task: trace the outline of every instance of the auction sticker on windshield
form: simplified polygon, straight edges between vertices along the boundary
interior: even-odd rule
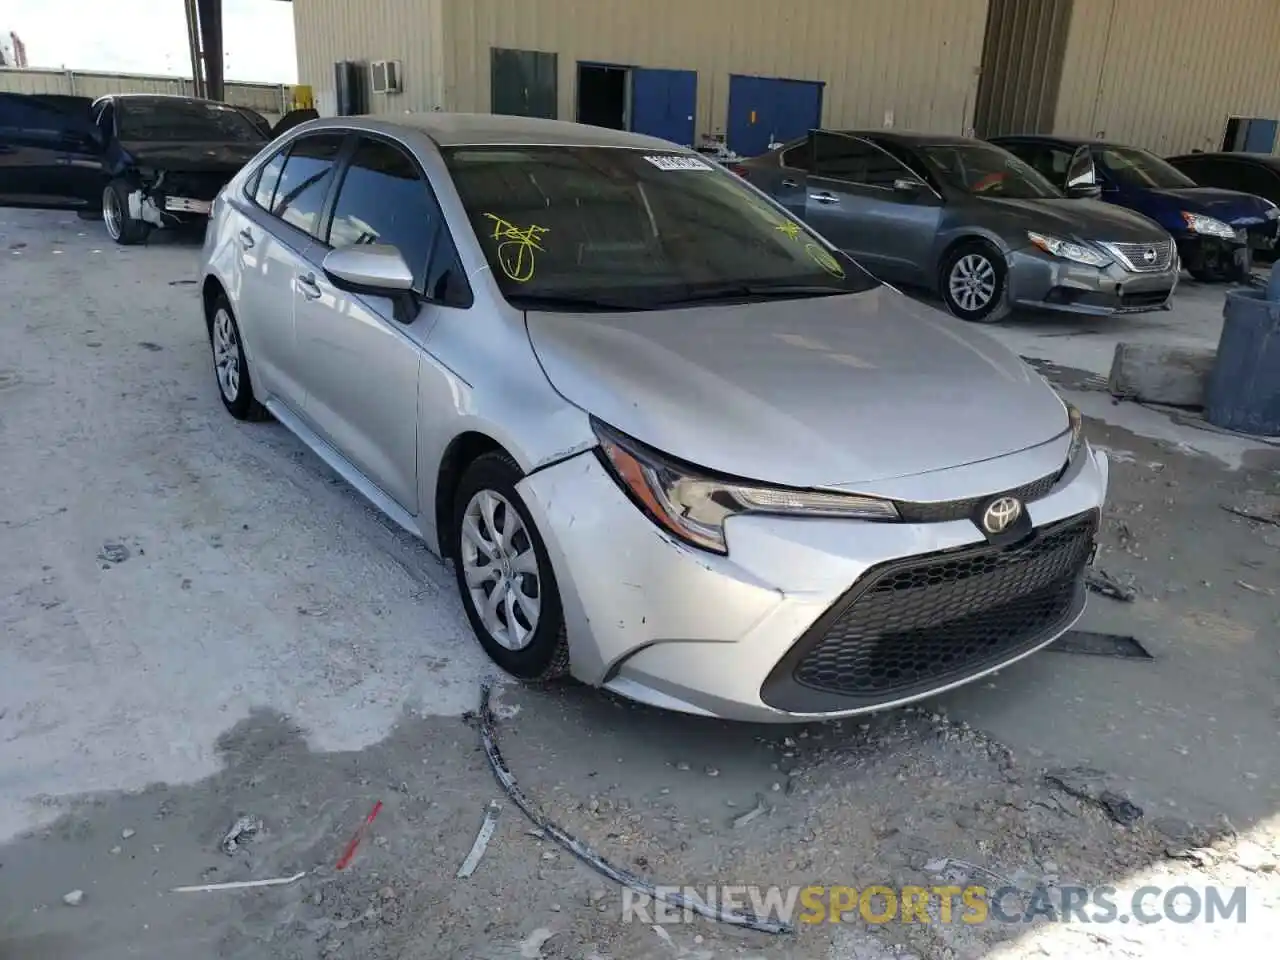
[[[643,158],[659,169],[666,171],[697,170],[711,170],[713,166],[697,158],[674,155],[648,155]]]

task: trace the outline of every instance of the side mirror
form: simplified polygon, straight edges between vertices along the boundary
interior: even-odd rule
[[[893,181],[893,190],[898,193],[909,195],[916,195],[923,191],[924,185],[921,181],[910,178],[901,178]]]
[[[322,265],[324,272],[337,287],[346,290],[387,296],[410,291],[414,285],[414,276],[398,249],[394,246],[381,244],[356,244],[335,249],[325,256]]]
[[[1067,196],[1074,199],[1097,199],[1102,193],[1101,187],[1096,184],[1086,183],[1072,185],[1067,187],[1066,192]]]
[[[354,244],[332,250],[323,260],[322,269],[334,286],[345,291],[388,297],[392,301],[395,319],[402,324],[410,324],[416,319],[420,305],[414,290],[415,278],[399,250],[392,245],[378,244]]]

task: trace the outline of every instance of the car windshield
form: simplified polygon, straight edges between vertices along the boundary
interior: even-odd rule
[[[465,209],[502,292],[513,305],[527,309],[654,309],[697,301],[771,299],[831,295],[865,290],[879,284],[843,254],[834,253],[812,232],[723,168],[691,154],[591,146],[471,146],[447,148],[443,154]]]
[[[162,142],[200,141],[255,144],[265,142],[268,138],[252,121],[236,108],[221,104],[196,101],[157,99],[122,99],[117,102],[119,136],[123,140]]]
[[[1099,149],[1100,164],[1107,175],[1121,185],[1145,189],[1165,189],[1197,186],[1194,181],[1162,159],[1146,151],[1134,148],[1109,146]]]
[[[1064,195],[1043,176],[1025,162],[999,147],[976,142],[923,145],[917,148],[937,177],[953,188],[975,196],[1018,199],[1060,198]]]

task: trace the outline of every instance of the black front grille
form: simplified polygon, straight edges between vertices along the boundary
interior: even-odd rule
[[[1083,605],[1082,574],[1091,554],[1098,523],[1096,510],[1040,530],[1031,540],[1005,550],[985,543],[887,564],[874,568],[822,617],[777,665],[762,689],[762,699],[775,708],[798,712],[816,712],[896,701],[971,676],[1032,648],[1067,622]],[[839,701],[814,707],[814,691],[837,695]]]
[[[930,503],[897,501],[896,505],[903,521],[910,523],[935,523],[966,519],[972,517],[980,504],[999,496],[1012,496],[1027,504],[1048,494],[1055,484],[1062,470],[1011,490],[997,492],[985,496],[951,501]]]

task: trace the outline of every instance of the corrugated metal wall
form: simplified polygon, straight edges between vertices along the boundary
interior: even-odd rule
[[[1280,1],[1263,0],[1075,0],[1056,118],[1057,133],[1099,137],[1139,145],[1163,154],[1219,147],[1228,116],[1280,118]]]
[[[193,96],[192,82],[188,79],[161,76],[36,69],[0,69],[0,92],[68,94],[94,98],[114,93],[148,93]],[[228,103],[251,108],[273,121],[281,116],[288,88],[280,85],[228,82],[225,92]]]
[[[698,132],[724,131],[730,73],[825,81],[824,124],[882,126],[889,114],[895,127],[960,132],[971,126],[988,0],[540,0],[294,0],[300,82],[313,85],[322,113],[333,85],[334,60],[401,59],[406,90],[399,96],[374,97],[372,109],[380,113],[441,109],[486,112],[490,109],[490,49],[494,46],[559,53],[559,117],[573,119],[577,62],[581,60],[698,71]]]
[[[444,42],[441,5],[452,0],[293,0],[299,83],[311,85],[321,114],[328,115],[334,113],[334,62],[341,61],[401,60],[403,94],[371,94],[370,111],[377,113],[425,112],[443,108]]]
[[[1072,7],[1071,0],[990,0],[974,126],[979,136],[986,137],[1017,133],[1051,133],[1053,129]]]
[[[576,62],[580,60],[698,71],[698,132],[725,130],[730,73],[824,81],[823,124],[830,126],[882,126],[889,115],[894,126],[959,133],[971,125],[988,0],[606,0],[445,0],[444,25],[449,42],[444,97],[449,110],[488,111],[491,46],[559,53],[559,116],[570,120],[575,114]]]

